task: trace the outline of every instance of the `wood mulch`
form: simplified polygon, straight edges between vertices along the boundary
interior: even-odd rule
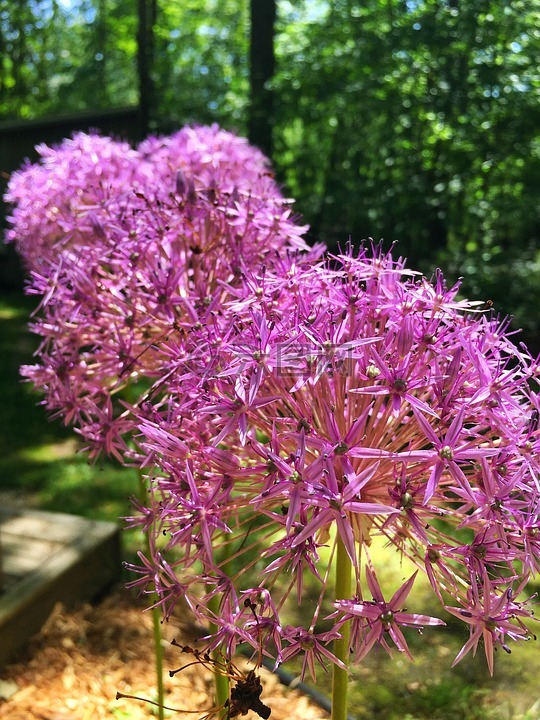
[[[152,655],[152,614],[143,611],[143,605],[122,588],[117,588],[97,605],[86,604],[69,611],[58,605],[41,631],[14,663],[0,670],[0,720],[146,720],[155,716],[153,706],[134,700],[115,700],[117,691],[153,699],[155,692],[155,678]],[[167,671],[183,665],[188,659],[169,642],[174,638],[181,644],[194,643],[187,624],[180,620],[165,626],[165,675],[166,705],[199,713],[167,713],[168,717],[196,720],[203,717],[212,704],[212,676],[199,665],[192,665],[170,679]],[[272,709],[271,720],[326,720],[328,714],[300,692],[284,687],[273,674],[262,668],[260,672],[263,688],[261,700]],[[256,720],[258,716],[250,711],[245,720]],[[240,666],[246,671],[253,667],[240,661]]]

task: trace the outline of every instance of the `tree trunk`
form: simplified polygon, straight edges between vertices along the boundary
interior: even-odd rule
[[[152,68],[154,56],[154,25],[156,21],[157,5],[155,0],[138,0],[138,30],[137,39],[138,43],[137,54],[139,89],[140,134],[141,138],[146,137],[150,129],[151,111],[155,97],[154,86],[152,75]]]
[[[250,0],[251,16],[250,59],[250,106],[248,122],[248,135],[250,142],[258,147],[271,158],[273,146],[272,140],[273,118],[273,91],[269,86],[275,71],[274,39],[276,14],[276,0]]]

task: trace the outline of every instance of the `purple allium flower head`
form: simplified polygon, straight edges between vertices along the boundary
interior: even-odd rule
[[[145,172],[152,176],[154,187],[164,186],[169,192],[175,183],[180,195],[189,193],[191,186],[194,190],[191,180],[195,179],[203,186],[231,193],[237,190],[248,190],[254,184],[260,184],[262,176],[268,178],[267,185],[269,192],[280,195],[278,188],[271,180],[272,175],[268,158],[260,151],[248,143],[246,139],[224,130],[215,124],[211,126],[185,127],[170,136],[148,138],[138,145],[137,150]]]
[[[303,672],[341,661],[327,646],[351,625],[354,656],[360,661],[376,643],[409,655],[406,628],[439,625],[443,621],[403,608],[404,599],[411,596],[416,572],[384,599],[368,549],[378,537],[396,548],[424,573],[443,608],[469,625],[470,637],[455,662],[483,641],[491,673],[494,648],[528,636],[525,622],[532,612],[518,596],[538,568],[540,464],[538,361],[512,342],[507,325],[480,304],[458,298],[459,283],[448,289],[439,270],[431,281],[373,244],[320,261],[320,249],[309,250],[263,156],[241,139],[214,128],[186,128],[170,138],[151,138],[135,149],[104,137],[79,135],[55,149],[41,148],[42,162],[24,168],[12,178],[6,199],[15,205],[8,240],[15,241],[30,273],[28,292],[41,298],[32,327],[42,339],[35,364],[22,373],[44,392],[46,408],[77,428],[93,454],[103,451],[123,461],[138,462],[150,477],[147,507],[136,505],[130,522],[148,533],[150,550],[134,566],[134,586],[153,593],[167,620],[178,602],[185,602],[197,620],[210,626],[206,645],[229,658],[240,642],[280,662],[303,653]],[[334,597],[332,574],[334,557],[344,555],[352,568],[352,597]],[[302,620],[289,620],[296,603]]]
[[[14,206],[9,220],[12,226],[6,233],[6,240],[15,244],[28,269],[39,269],[44,261],[56,258],[63,247],[91,240],[103,233],[99,218],[100,204],[114,194],[119,202],[137,182],[141,165],[138,154],[127,143],[94,134],[77,133],[70,139],[64,140],[59,146],[51,147],[43,144],[36,147],[41,158],[40,162],[33,164],[27,163],[11,176],[4,200]]]
[[[133,429],[131,409],[143,404],[144,393],[155,378],[163,382],[162,363],[183,352],[182,334],[219,311],[230,289],[240,283],[243,273],[273,253],[288,248],[308,250],[302,238],[305,228],[293,221],[290,204],[269,175],[267,159],[247,142],[215,127],[187,128],[169,139],[148,140],[136,151],[112,139],[80,134],[55,149],[41,148],[42,163],[26,167],[13,177],[6,198],[15,205],[8,239],[16,242],[30,272],[28,292],[42,298],[31,329],[42,337],[37,364],[23,368],[23,374],[46,393],[46,408],[75,426],[94,454],[102,451],[126,459],[126,433]]]
[[[539,364],[512,343],[499,320],[473,302],[457,299],[458,285],[448,290],[440,272],[431,282],[377,247],[366,246],[356,255],[350,252],[317,263],[292,254],[244,273],[242,284],[223,283],[223,308],[189,329],[180,354],[169,345],[167,381],[148,395],[155,408],[151,419],[140,418],[141,446],[157,469],[152,478],[150,507],[155,515],[154,530],[167,538],[160,553],[175,552],[180,583],[189,576],[192,594],[198,582],[202,597],[211,583],[217,590],[225,616],[244,587],[256,585],[268,592],[277,611],[272,620],[272,638],[265,635],[264,646],[279,662],[297,653],[307,637],[319,638],[305,668],[331,658],[325,648],[328,626],[321,626],[321,611],[334,603],[330,570],[339,537],[353,565],[354,594],[334,604],[334,634],[349,620],[353,625],[354,653],[359,660],[378,642],[388,649],[387,637],[408,656],[404,627],[438,625],[443,621],[403,609],[404,598],[412,595],[414,575],[397,588],[389,602],[383,599],[372,564],[364,567],[370,545],[378,536],[396,547],[427,575],[438,601],[467,622],[474,616],[491,634],[486,650],[490,672],[493,668],[490,646],[526,636],[523,621],[530,611],[522,604],[508,600],[515,585],[520,591],[537,564],[526,557],[534,544],[538,513],[538,429],[532,421],[539,401],[532,388]],[[197,523],[183,545],[177,541],[185,524],[182,507],[196,502],[202,491],[207,502],[206,517],[219,517],[227,530]],[[288,630],[287,609],[294,596],[300,604],[304,625]],[[318,602],[304,605],[306,577],[318,591]],[[229,634],[239,625],[234,613],[225,623]],[[189,458],[175,448],[180,440],[189,447]],[[238,642],[255,629],[242,624]],[[475,631],[466,649],[473,647],[482,631]],[[253,633],[250,643],[255,647],[261,637]]]

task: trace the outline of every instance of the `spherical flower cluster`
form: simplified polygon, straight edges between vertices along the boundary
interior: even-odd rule
[[[190,178],[197,178],[198,182],[208,188],[214,187],[232,193],[236,190],[248,191],[254,186],[260,186],[263,177],[268,178],[266,189],[269,194],[280,197],[279,189],[273,181],[268,158],[260,151],[248,143],[246,139],[222,129],[216,124],[209,126],[185,127],[170,136],[150,137],[139,144],[137,150],[141,165],[139,170],[152,177],[154,189],[167,188],[174,182],[180,182],[183,174],[187,183]]]
[[[260,211],[260,198],[272,199],[265,208],[268,224],[276,223],[274,214],[291,213],[272,177],[267,157],[244,139],[214,125],[187,127],[170,136],[147,138],[134,149],[126,142],[95,134],[77,133],[54,148],[43,144],[35,147],[42,160],[33,164],[28,162],[11,176],[5,198],[14,208],[8,220],[11,224],[6,233],[6,240],[15,244],[28,269],[38,269],[56,261],[63,248],[101,241],[103,217],[141,212],[141,203],[136,203],[136,192],[143,193],[147,202],[171,204],[171,192],[177,197],[187,196],[195,203],[198,192],[216,193],[215,202],[222,199],[225,193],[232,197],[232,208],[247,195],[255,195],[250,212]]]
[[[126,143],[94,134],[77,133],[54,148],[44,144],[36,146],[41,162],[34,163],[26,162],[21,169],[12,174],[4,199],[14,207],[8,219],[12,226],[6,230],[6,240],[14,243],[27,268],[31,270],[45,266],[45,272],[55,262],[64,247],[85,242],[91,243],[95,233],[92,227],[93,209],[99,202],[98,198],[100,194],[119,196],[129,195],[140,174],[140,160],[137,152]]]
[[[306,262],[301,256],[253,271],[241,287],[228,287],[229,298],[217,315],[184,327],[160,349],[170,358],[165,383],[157,383],[147,401],[152,410],[140,421],[141,445],[151,471],[151,498],[143,518],[152,531],[151,556],[143,558],[135,585],[156,588],[166,618],[177,601],[186,601],[198,620],[218,628],[205,639],[228,656],[240,642],[261,647],[279,663],[300,653],[313,675],[316,662],[341,664],[328,645],[350,623],[353,655],[359,662],[376,643],[410,654],[402,628],[443,624],[441,620],[407,612],[403,605],[414,583],[415,573],[385,601],[370,556],[370,544],[378,535],[402,552],[429,578],[435,596],[448,611],[469,624],[471,636],[456,661],[483,640],[489,668],[493,672],[493,649],[530,635],[524,622],[531,612],[519,596],[528,575],[537,571],[540,547],[539,494],[539,398],[533,388],[539,365],[505,335],[506,326],[478,304],[457,299],[458,285],[448,290],[440,273],[430,282],[378,248],[364,249],[357,255],[346,253],[325,262]],[[350,595],[336,598],[330,569],[340,551],[352,569],[353,585]],[[289,605],[290,594],[300,603],[301,623]],[[219,597],[219,613],[209,609],[211,596]],[[309,576],[309,601],[304,591]]]
[[[268,162],[260,152],[238,137],[215,128],[187,128],[171,138],[146,140],[137,150],[111,139],[79,134],[56,149],[41,147],[43,162],[25,167],[11,179],[6,199],[15,205],[7,241],[15,241],[30,273],[28,292],[41,298],[38,314],[31,327],[42,339],[37,364],[23,368],[23,374],[45,393],[47,410],[75,426],[94,454],[103,450],[123,461],[128,451],[126,437],[132,427],[131,408],[143,397],[150,379],[161,377],[163,354],[155,354],[154,345],[167,338],[180,323],[195,324],[200,313],[216,313],[223,300],[222,283],[239,284],[244,269],[286,249],[307,249],[302,236],[306,230],[291,217],[291,202],[283,197],[268,171]]]

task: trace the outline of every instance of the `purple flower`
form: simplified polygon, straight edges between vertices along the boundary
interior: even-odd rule
[[[459,465],[460,461],[468,463],[498,454],[499,450],[497,447],[490,447],[469,433],[463,433],[463,425],[467,407],[463,406],[457,413],[442,439],[437,436],[433,429],[419,411],[415,417],[424,432],[427,440],[431,442],[434,446],[432,450],[413,450],[409,455],[410,460],[417,459],[434,463],[425,490],[424,502],[429,502],[444,472],[447,471],[467,494],[473,493],[469,481]],[[465,435],[464,441],[460,442],[462,435]]]
[[[339,617],[338,625],[351,621],[351,644],[355,654],[355,661],[360,662],[375,644],[380,644],[386,651],[391,652],[387,640],[391,639],[400,652],[404,653],[413,660],[401,628],[445,625],[444,621],[428,616],[406,612],[403,605],[413,586],[417,571],[397,590],[389,601],[385,601],[373,568],[366,566],[366,581],[373,598],[370,602],[357,599],[335,601],[334,606],[339,610],[331,617]]]
[[[460,662],[471,649],[475,656],[479,641],[483,640],[484,650],[490,674],[493,675],[494,667],[494,650],[499,646],[509,654],[510,650],[506,642],[506,638],[517,640],[530,638],[531,634],[520,618],[530,616],[530,611],[526,610],[523,603],[514,600],[514,593],[511,588],[500,594],[496,593],[492,584],[484,571],[481,585],[471,585],[469,600],[466,608],[459,608],[447,606],[446,610],[465,622],[469,625],[470,634],[469,638],[454,660],[453,666]],[[527,580],[526,576],[515,591],[515,596],[519,596],[523,590]]]
[[[524,576],[521,563],[535,567],[525,556],[536,543],[533,519],[537,514],[536,467],[532,449],[538,447],[538,433],[528,418],[538,401],[527,385],[536,363],[498,334],[499,323],[476,311],[476,304],[454,299],[457,287],[447,290],[439,273],[432,285],[374,247],[372,256],[365,247],[357,257],[350,253],[334,258],[333,266],[291,255],[274,272],[266,265],[246,273],[242,283],[222,285],[229,299],[221,311],[182,338],[184,350],[191,358],[198,348],[207,358],[203,379],[180,358],[169,359],[170,377],[152,397],[155,419],[142,442],[165,477],[155,479],[157,527],[179,539],[186,482],[179,439],[202,469],[202,487],[224,485],[224,499],[215,510],[231,533],[218,530],[211,537],[233,560],[210,559],[200,542],[190,545],[186,534],[186,573],[195,560],[203,563],[205,576],[219,579],[227,565],[236,591],[250,584],[267,590],[277,611],[271,617],[272,633],[284,643],[278,661],[288,658],[287,641],[291,639],[279,622],[293,592],[305,615],[304,631],[294,630],[294,652],[299,653],[308,636],[321,634],[319,616],[329,601],[332,560],[338,537],[346,549],[356,581],[355,596],[338,601],[335,628],[351,620],[355,657],[360,660],[376,643],[388,648],[390,640],[408,656],[403,627],[441,625],[443,621],[406,611],[403,604],[413,585],[414,575],[386,603],[370,566],[365,572],[373,600],[364,600],[361,580],[367,549],[373,537],[379,535],[424,568],[440,604],[449,595],[466,614],[486,572],[499,595]],[[305,606],[304,593],[308,575],[319,596],[315,605]],[[518,626],[529,610],[523,607],[508,620]],[[232,616],[222,618],[230,633],[239,625]],[[256,625],[252,622],[237,638],[243,642]],[[497,402],[481,389],[497,387]],[[476,347],[482,348],[482,362],[476,359]],[[258,635],[252,634],[250,644],[255,648]],[[226,464],[215,454],[226,453]]]
[[[343,479],[340,487],[332,463],[326,463],[322,470],[325,480],[324,484],[312,484],[307,492],[308,497],[303,498],[305,505],[309,504],[313,508],[311,520],[297,533],[293,542],[293,547],[302,543],[317,532],[321,528],[328,527],[334,522],[350,557],[354,563],[356,556],[355,540],[351,522],[351,514],[379,515],[392,514],[397,511],[391,507],[373,502],[360,502],[361,494],[361,489],[373,476],[377,471],[379,465],[375,464],[346,483]]]
[[[314,633],[301,627],[287,626],[283,632],[283,640],[286,645],[281,653],[281,662],[285,662],[300,654],[303,658],[302,662],[301,679],[303,680],[308,668],[313,682],[316,682],[316,662],[327,672],[325,659],[343,669],[347,667],[328,649],[327,645],[339,637],[339,633],[336,629],[322,633]]]
[[[24,369],[25,377],[46,394],[45,404],[52,415],[65,417],[66,422],[75,426],[94,455],[102,451],[125,461],[133,458],[121,436],[134,431],[132,410],[146,393],[149,379],[162,381],[172,354],[201,369],[200,352],[186,354],[182,336],[199,323],[205,324],[225,301],[227,293],[221,290],[221,282],[236,287],[243,274],[274,251],[287,247],[308,250],[302,238],[306,228],[297,224],[291,214],[290,200],[283,198],[268,169],[268,160],[245,140],[215,127],[185,128],[171,137],[148,139],[136,149],[108,138],[80,133],[54,148],[40,147],[42,162],[24,167],[10,179],[6,200],[14,206],[7,241],[15,242],[31,276],[28,292],[42,297],[32,328],[42,339],[37,364]],[[185,179],[178,184],[179,171]]]

